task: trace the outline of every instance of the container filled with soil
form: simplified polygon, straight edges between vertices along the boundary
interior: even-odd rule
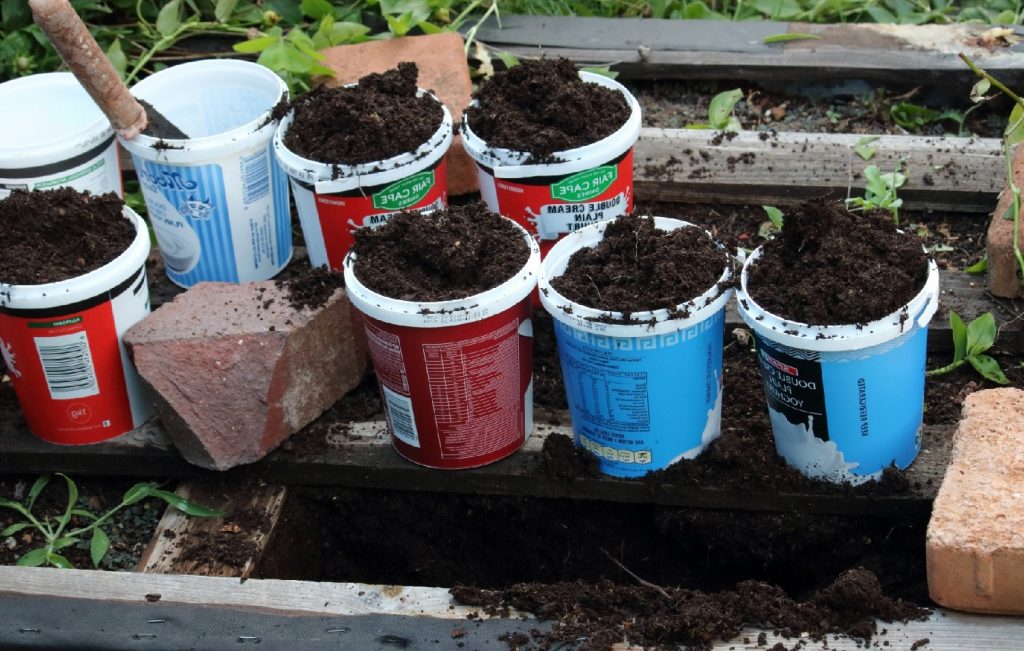
[[[145,222],[113,193],[95,196],[69,188],[48,191],[16,191],[0,202],[0,223],[4,223],[4,237],[0,239],[0,352],[30,431],[46,441],[62,444],[86,444],[114,438],[135,428],[151,416],[151,404],[120,340],[125,331],[149,313],[149,294],[144,266],[151,246]]]
[[[725,306],[732,293],[732,260],[706,230],[680,220],[631,214],[575,231],[553,246],[543,263],[539,283],[542,305],[553,317],[574,435],[577,444],[596,455],[603,473],[617,476],[636,477],[698,455],[720,433]]]
[[[559,238],[584,226],[631,212],[633,204],[633,148],[641,127],[640,105],[627,89],[610,78],[577,70],[571,61],[560,58],[527,61],[501,72],[482,84],[464,115],[461,127],[464,147],[477,164],[480,192],[490,209],[516,221],[539,239],[543,256]]]
[[[781,235],[758,248],[745,262],[738,294],[740,315],[753,331],[777,452],[790,464],[810,477],[855,484],[879,478],[887,466],[908,467],[920,449],[928,323],[938,308],[939,284],[937,264],[928,258],[917,236],[899,231],[887,213],[854,215],[836,201],[821,199],[805,203],[786,216]]]
[[[163,115],[189,137],[167,138],[145,132],[131,139],[119,138],[132,157],[168,278],[184,288],[202,281],[241,282],[267,280],[280,272],[291,258],[292,244],[287,180],[274,161],[271,140],[276,127],[271,110],[287,96],[287,87],[277,75],[259,64],[234,60],[205,60],[177,65],[155,73],[131,88],[138,99],[158,108]]]
[[[404,62],[384,73],[367,75],[354,84],[335,88],[319,87],[278,110],[287,112],[274,138],[276,156],[289,176],[310,261],[315,266],[329,265],[331,269],[341,270],[345,257],[354,242],[354,230],[364,227],[377,228],[400,211],[427,211],[447,207],[447,165],[445,155],[454,137],[450,112],[432,92],[417,88],[418,69],[415,63]]]
[[[393,445],[401,455],[421,465],[448,469],[477,467],[505,457],[521,447],[533,429],[532,361],[533,347],[530,295],[536,287],[541,254],[535,240],[523,228],[478,203],[421,214],[403,212],[378,229],[359,229],[352,252],[345,258],[345,284],[350,300],[362,314],[371,357],[378,379]]]

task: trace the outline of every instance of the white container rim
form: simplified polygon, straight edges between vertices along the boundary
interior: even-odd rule
[[[593,224],[568,234],[548,252],[541,266],[539,281],[540,297],[542,304],[551,316],[569,327],[601,335],[628,338],[666,334],[691,327],[705,320],[725,306],[732,294],[730,283],[733,275],[730,258],[717,282],[699,296],[675,306],[674,312],[689,314],[684,317],[672,315],[667,308],[630,313],[630,320],[636,323],[611,323],[607,321],[621,321],[624,317],[622,312],[602,310],[581,305],[561,295],[551,284],[551,280],[563,274],[572,255],[580,249],[595,246],[602,240],[605,229],[617,220],[613,219]],[[726,247],[714,240],[710,232],[694,224],[678,219],[653,216],[656,228],[667,231],[682,228],[695,228],[701,230],[723,253]]]
[[[417,97],[428,95],[440,104],[443,112],[442,122],[436,131],[414,151],[403,153],[387,159],[354,165],[337,165],[307,159],[291,151],[284,143],[284,138],[294,118],[294,109],[283,118],[274,136],[274,146],[277,159],[283,169],[294,179],[313,185],[316,193],[320,194],[344,192],[358,188],[382,185],[397,181],[432,165],[446,154],[454,137],[451,114],[445,105],[432,92],[418,88]],[[344,87],[351,87],[357,84],[348,84]]]
[[[157,138],[143,134],[127,140],[118,135],[119,142],[132,154],[147,160],[157,160],[172,164],[192,164],[199,160],[224,157],[245,149],[261,140],[269,139],[277,125],[271,117],[274,106],[289,94],[287,85],[273,72],[261,65],[243,60],[218,59],[195,61],[174,66],[149,76],[132,87],[132,93],[141,99],[147,99],[147,92],[162,84],[181,83],[187,85],[202,68],[224,72],[237,76],[248,75],[278,90],[277,97],[268,109],[249,122],[224,132],[206,136],[183,139]]]
[[[598,141],[578,148],[552,153],[560,162],[547,164],[530,164],[525,162],[532,155],[527,152],[491,147],[472,131],[465,112],[461,122],[460,131],[464,148],[479,165],[493,169],[495,178],[512,179],[551,176],[562,176],[585,170],[612,160],[625,153],[635,144],[641,130],[641,107],[635,97],[621,84],[605,76],[580,70],[579,75],[582,80],[621,92],[630,107],[630,114],[626,121],[618,130]],[[470,106],[478,105],[474,99]]]
[[[360,282],[353,271],[357,255],[351,250],[344,260],[344,275],[346,291],[350,300],[360,312],[374,319],[393,325],[424,328],[440,328],[478,321],[501,313],[519,303],[529,296],[536,286],[540,263],[540,252],[538,242],[519,225],[504,217],[500,217],[517,227],[529,249],[529,256],[523,267],[509,279],[492,289],[460,299],[431,302],[406,301],[385,296],[373,291]]]
[[[764,309],[749,295],[747,288],[749,267],[759,258],[763,251],[763,246],[757,248],[747,259],[743,266],[737,295],[739,315],[756,333],[774,342],[793,348],[819,352],[839,352],[864,349],[885,343],[898,337],[907,331],[906,324],[910,323],[910,327],[926,327],[938,309],[939,297],[939,273],[935,261],[930,258],[928,277],[922,289],[907,304],[882,318],[863,324],[828,325],[824,326],[807,324],[783,318]]]
[[[151,248],[147,226],[143,219],[129,207],[125,206],[122,215],[136,226],[136,234],[128,248],[111,261],[96,269],[76,277],[57,282],[34,285],[8,284],[0,283],[0,304],[9,309],[49,309],[73,304],[91,299],[116,287],[144,267]]]
[[[0,169],[30,168],[57,163],[73,157],[113,136],[114,132],[109,122],[71,73],[67,72],[53,72],[29,75],[0,84],[0,102],[8,100],[40,102],[47,102],[46,92],[56,89],[82,95],[84,113],[92,112],[96,117],[90,122],[74,130],[61,130],[66,124],[49,124],[50,129],[30,129],[25,134],[31,136],[31,142],[23,144],[7,140],[0,145]]]

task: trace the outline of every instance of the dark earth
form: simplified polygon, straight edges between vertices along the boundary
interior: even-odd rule
[[[188,135],[185,133],[176,125],[149,103],[146,100],[136,99],[143,107],[147,116],[147,127],[141,132],[145,135],[160,139],[187,139]]]
[[[37,285],[67,280],[97,269],[112,261],[127,249],[136,236],[136,225],[122,215],[124,204],[113,192],[96,196],[68,188],[47,191],[15,191],[0,202],[0,221],[3,225],[4,235],[0,240],[0,282],[10,284]]]
[[[441,105],[430,93],[417,97],[418,70],[415,63],[403,62],[396,69],[364,76],[355,86],[331,88],[320,86],[282,106],[275,108],[274,116],[293,108],[296,114],[284,138],[285,145],[293,152],[307,159],[331,164],[352,165],[380,161],[415,150],[430,139],[443,122],[443,110]]]
[[[581,249],[572,255],[564,273],[552,279],[552,287],[565,297],[578,304],[593,308],[623,313],[626,318],[633,312],[667,309],[675,311],[678,306],[705,293],[717,283],[730,262],[729,256],[712,241],[703,228],[683,228],[667,231],[655,228],[654,220],[634,213],[620,218],[608,225],[599,245]]]
[[[907,303],[923,288],[928,275],[928,259],[919,239],[910,234],[899,233],[888,212],[851,213],[837,200],[823,198],[806,202],[786,212],[780,236],[762,245],[762,255],[748,270],[748,292],[761,308],[780,317],[806,324],[827,325],[867,323],[895,312]]]
[[[344,278],[342,274],[330,270],[327,266],[315,267],[306,265],[293,274],[275,281],[275,285],[286,292],[290,305],[297,310],[314,310],[324,305],[334,294],[337,290],[344,287]]]
[[[543,163],[553,161],[552,154],[594,143],[612,134],[624,125],[630,114],[630,107],[621,92],[580,80],[576,66],[569,59],[555,58],[526,61],[497,73],[481,85],[473,97],[479,104],[466,109],[465,116],[474,133],[492,147],[531,153],[533,162]]]
[[[434,302],[465,298],[497,287],[522,270],[529,257],[529,250],[522,231],[510,221],[490,212],[482,202],[461,206],[454,206],[425,215],[406,213],[399,214],[377,229],[362,228],[356,231],[354,274],[366,287],[382,295],[406,301]]]

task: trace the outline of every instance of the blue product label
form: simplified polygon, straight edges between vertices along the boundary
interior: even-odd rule
[[[920,430],[923,413],[927,328],[915,328],[896,339],[868,349],[836,353],[820,353],[785,347],[756,335],[759,363],[778,453],[808,476],[857,484],[877,476],[888,466],[908,467],[920,449]]]
[[[556,335],[576,442],[598,456],[602,472],[617,476],[639,476],[685,458],[694,458],[719,434],[722,398],[722,345],[724,333],[724,309],[692,328],[664,335],[630,338],[602,336],[575,329],[556,320]]]
[[[270,162],[272,176],[271,181],[273,201],[274,221],[276,228],[277,253],[276,266],[283,268],[290,258],[292,253],[292,228],[289,204],[289,180],[286,172],[281,168],[273,154],[273,146],[271,142],[267,149],[267,157]]]

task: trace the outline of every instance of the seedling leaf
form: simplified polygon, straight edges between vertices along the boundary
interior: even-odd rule
[[[68,559],[61,555],[56,553],[49,553],[46,557],[47,562],[56,567],[63,569],[74,569],[73,564]]]
[[[207,508],[194,503],[174,493],[154,488],[150,490],[150,496],[159,498],[163,500],[172,507],[194,517],[221,517],[225,514],[221,511]]]
[[[110,541],[106,533],[100,527],[95,527],[90,546],[90,555],[94,566],[98,567],[101,561],[109,549]]]
[[[964,272],[971,274],[979,274],[987,272],[988,262],[987,257],[984,257],[976,263],[966,268]]]
[[[43,547],[28,552],[19,558],[16,564],[17,566],[30,567],[38,567],[44,564],[47,559],[47,551],[45,547]]]
[[[978,103],[987,99],[985,95],[991,89],[991,84],[988,79],[981,78],[972,88],[970,94],[971,102]]]
[[[982,354],[974,356],[968,358],[968,360],[978,373],[987,379],[995,383],[1004,385],[1011,383],[999,366],[998,362],[993,358],[987,355]]]
[[[967,349],[966,354],[968,358],[981,354],[991,348],[994,343],[996,335],[996,328],[993,316],[991,312],[987,312],[972,321],[967,327]]]
[[[864,136],[853,147],[854,150],[863,160],[868,161],[874,157],[876,153],[876,149],[869,144],[878,140],[879,136]]]
[[[0,532],[0,538],[6,538],[13,535],[18,532],[23,530],[31,526],[31,523],[25,522],[18,522],[20,523],[15,523],[9,526]]]
[[[28,493],[28,509],[32,509],[37,499],[51,479],[51,475],[42,475],[33,484]]]
[[[509,52],[505,51],[496,51],[495,54],[502,62],[506,68],[511,68],[520,64],[520,60],[516,56]]]
[[[150,482],[145,483],[140,483],[133,486],[127,490],[122,499],[123,504],[128,505],[134,504],[151,495],[151,491],[157,489],[157,484]]]
[[[1011,112],[1006,129],[1004,133],[1004,139],[1008,145],[1016,144],[1024,139],[1024,107],[1019,104],[1015,104]]]
[[[214,14],[217,21],[223,23],[227,23],[234,12],[238,2],[238,0],[218,0],[215,6]]]
[[[716,95],[710,102],[708,112],[710,125],[716,129],[724,130],[729,126],[731,115],[736,103],[742,98],[743,94],[741,89],[737,88],[732,90],[723,92]]]
[[[964,359],[967,349],[967,328],[960,316],[955,311],[950,310],[949,318],[954,346],[954,363]]]
[[[781,210],[774,206],[763,205],[762,208],[766,213],[772,225],[777,229],[781,230],[783,225],[783,214]]]
[[[588,72],[606,77],[610,79],[614,79],[618,77],[619,73],[610,69],[610,66],[604,66],[600,67],[583,67],[579,69],[582,71]]]
[[[784,33],[767,36],[762,39],[762,43],[766,44],[781,43],[792,41],[807,40],[819,40],[822,38],[818,35],[806,33],[793,32],[791,33]]]
[[[168,36],[178,29],[181,23],[181,13],[182,5],[181,0],[171,0],[160,9],[156,21],[156,30],[163,36]]]
[[[55,540],[50,547],[54,550],[60,550],[75,544],[80,540],[76,537],[65,537]]]

